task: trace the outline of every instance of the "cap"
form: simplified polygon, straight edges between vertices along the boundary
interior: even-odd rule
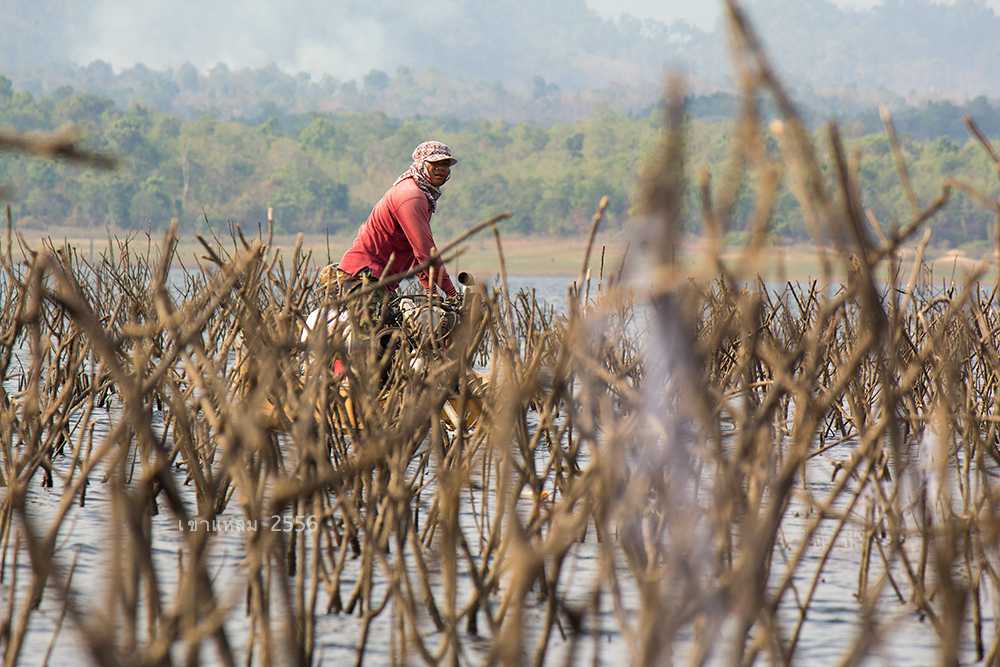
[[[453,156],[451,149],[444,143],[437,141],[426,141],[417,146],[412,155],[413,161],[418,163],[426,161],[434,162],[449,160],[451,164],[455,164],[459,161]]]

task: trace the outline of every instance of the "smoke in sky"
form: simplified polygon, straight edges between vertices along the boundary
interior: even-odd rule
[[[307,0],[291,3],[250,0],[234,3],[223,0],[205,0],[181,2],[174,0],[146,0],[134,3],[117,0],[98,0],[88,20],[87,38],[73,45],[70,56],[79,63],[100,59],[121,67],[140,62],[154,68],[174,67],[188,61],[205,70],[220,62],[233,67],[259,67],[274,63],[287,70],[336,75],[340,78],[354,78],[373,68],[392,68],[406,57],[406,45],[391,34],[391,26],[369,7],[357,7],[361,3]]]
[[[616,17],[623,14],[665,22],[684,21],[705,30],[711,30],[720,16],[723,6],[723,2],[704,2],[697,0],[587,0],[587,5],[599,14],[610,17]],[[882,0],[832,0],[833,4],[842,8],[861,9],[868,9],[880,4]],[[987,5],[1000,11],[1000,0],[981,0]],[[949,4],[957,0],[939,0],[941,4]]]
[[[154,69],[175,68],[190,62],[204,72],[221,62],[232,68],[277,66],[286,71],[351,81],[377,68],[391,74],[403,66],[415,71],[436,70],[449,77],[527,86],[537,77],[567,89],[594,88],[610,85],[658,85],[665,66],[691,72],[706,89],[728,85],[726,42],[716,30],[723,2],[699,0],[544,0],[535,4],[516,0],[379,0],[240,0],[90,0],[5,0],[14,6],[0,16],[0,68],[24,79],[49,64],[69,61],[83,65],[100,59],[120,70],[140,63]],[[869,9],[881,3],[876,0],[743,0],[769,47],[786,56],[781,60],[790,74],[816,88],[891,87],[902,94],[966,95],[994,89],[991,44],[997,44],[997,18],[986,7],[1000,11],[1000,0],[958,0],[961,11],[944,11],[925,0],[893,1],[880,16],[863,17],[840,9]],[[969,58],[967,44],[977,45],[977,58]]]
[[[621,47],[607,43],[613,31],[606,30],[606,19],[590,9],[584,0],[549,0],[529,8],[519,0],[424,0],[420,2],[372,2],[365,0],[299,0],[295,2],[207,0],[98,0],[82,19],[81,39],[70,41],[69,59],[82,64],[100,59],[120,69],[140,62],[157,70],[189,62],[205,71],[220,62],[232,67],[261,67],[274,63],[288,71],[305,71],[315,76],[329,75],[342,80],[356,78],[375,68],[391,72],[404,65],[416,69],[430,68],[485,80],[529,80],[541,70],[549,79],[572,85],[582,85],[587,74],[575,74],[579,80],[573,81],[572,60],[596,62],[592,69],[600,71],[600,62],[620,61],[615,51]]]

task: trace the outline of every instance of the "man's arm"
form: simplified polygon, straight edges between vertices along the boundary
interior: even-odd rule
[[[436,251],[430,227],[430,211],[426,198],[421,195],[407,200],[400,204],[397,210],[397,218],[412,249],[415,263],[419,264],[429,259]],[[443,263],[439,260],[432,265],[434,269],[435,283],[450,297],[457,296],[457,291]],[[422,285],[426,288],[430,287],[427,272],[421,272],[418,277]]]

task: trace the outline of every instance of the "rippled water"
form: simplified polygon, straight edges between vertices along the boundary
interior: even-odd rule
[[[796,655],[800,665],[836,664],[853,644],[861,623],[856,595],[862,535],[849,527],[838,537],[817,587]],[[59,536],[56,557],[65,569],[76,558],[73,592],[82,608],[109,609],[105,571],[112,517],[105,486],[96,475],[87,492],[86,509],[74,506]],[[240,664],[244,664],[249,625],[243,610],[246,585],[241,569],[245,533],[239,528],[242,514],[234,502],[219,519],[219,531],[212,537],[208,560],[217,596],[235,605],[225,625]],[[922,665],[937,662],[938,637],[929,623],[897,602],[890,586],[883,595],[884,624],[890,617],[899,616],[865,664]],[[576,664],[625,665],[631,661],[606,595],[598,624],[589,626],[576,658]],[[318,620],[317,643],[321,665],[354,664],[361,620],[356,615],[321,613]],[[167,594],[175,588],[184,528],[166,510],[153,518],[153,551],[159,584]],[[568,604],[584,606],[597,575],[597,547],[591,534],[586,542],[574,546],[561,578]],[[21,658],[22,665],[42,664],[64,606],[49,589],[31,620]],[[775,579],[783,573],[782,560],[802,538],[809,512],[799,498],[792,503],[782,527],[782,539],[776,549]],[[67,618],[52,651],[50,664],[71,666],[86,663],[86,654],[76,630]],[[389,630],[393,614],[386,612],[374,621],[366,652],[367,664],[387,664],[390,660]],[[35,480],[28,493],[29,512],[43,527],[59,503],[63,486],[45,489]],[[832,535],[833,527],[823,524],[794,580],[801,595],[810,587],[813,572]],[[511,291],[531,286],[558,309],[565,303],[567,279],[511,278]],[[819,499],[831,491],[832,462],[826,470],[819,465],[808,472],[804,489]],[[488,629],[481,619],[482,638],[463,636],[463,644],[473,652],[462,657],[469,665],[484,661],[489,650]],[[794,596],[786,594],[780,615],[786,638],[799,618]],[[26,597],[32,575],[25,553],[16,565],[20,605]],[[713,662],[729,662],[727,639],[738,631],[730,624],[723,626]],[[529,594],[526,630],[537,637],[543,614]],[[550,664],[560,664],[569,645],[556,631],[551,639]],[[998,600],[983,598],[984,628],[989,642]],[[469,537],[477,533],[471,502],[463,503],[460,524]],[[634,609],[639,605],[631,577],[623,576],[625,608]],[[12,554],[8,554],[1,599],[6,600],[13,573]],[[348,591],[358,574],[359,562],[349,560],[343,586]],[[967,632],[962,645],[964,663],[974,662],[974,646]],[[690,637],[682,635],[674,656],[681,665],[689,648]],[[460,577],[459,600],[467,598],[471,585],[468,576]],[[425,631],[431,647],[436,643],[434,626],[425,618]],[[204,648],[201,657],[207,665],[217,661],[212,649]],[[831,457],[848,457],[850,444],[831,451]],[[194,511],[194,494],[188,486],[185,500]],[[326,609],[327,599],[321,588],[318,609]],[[183,472],[174,471],[179,485],[184,483]],[[384,593],[377,584],[374,596],[379,601]],[[833,509],[846,510],[846,497]],[[711,488],[706,470],[703,489]],[[425,493],[423,502],[429,504],[433,493]],[[106,419],[109,425],[117,416],[110,412]],[[66,465],[66,458],[56,458],[56,465]],[[870,580],[875,580],[880,572],[874,568]],[[183,657],[178,647],[175,661]],[[439,571],[434,580],[440,585]]]

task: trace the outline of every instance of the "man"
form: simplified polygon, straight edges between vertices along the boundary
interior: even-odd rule
[[[438,141],[428,141],[418,145],[412,154],[412,164],[399,177],[376,205],[359,231],[352,245],[345,253],[339,263],[337,275],[341,283],[386,277],[403,272],[428,260],[435,252],[435,245],[430,226],[430,219],[442,194],[440,188],[449,180],[451,169],[457,162],[448,146]],[[432,264],[433,271],[421,271],[417,277],[426,289],[433,291],[430,281],[431,272],[436,286],[441,288],[447,297],[455,297],[457,292],[442,262],[438,260]],[[388,285],[389,290],[394,290],[396,285]]]

